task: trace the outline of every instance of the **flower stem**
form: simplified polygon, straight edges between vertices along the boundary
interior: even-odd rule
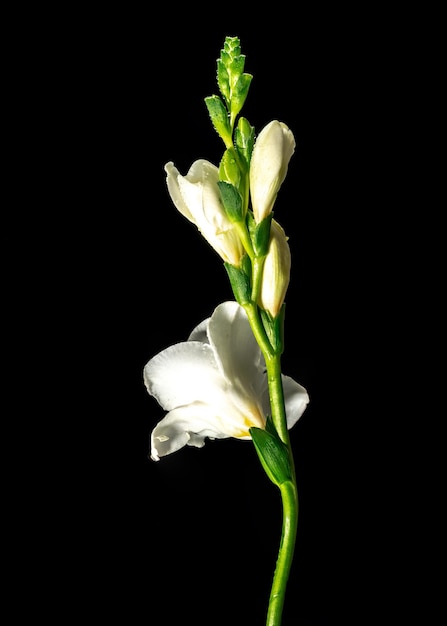
[[[282,383],[280,354],[276,353],[270,356],[264,354],[266,363],[272,418],[277,432],[283,442],[288,445],[290,453],[290,445],[289,434],[287,424],[283,388]],[[292,455],[290,455],[292,460]]]
[[[267,616],[266,626],[280,626],[281,622],[287,583],[293,558],[296,538],[298,515],[298,496],[295,481],[288,481],[281,484],[280,488],[283,507],[283,517],[281,541],[274,575],[272,583]]]
[[[281,373],[280,355],[276,354],[271,358],[266,360],[272,417],[277,432],[281,439],[288,446],[291,472],[291,480],[284,482],[279,486],[281,495],[283,510],[282,535],[271,590],[268,609],[266,626],[281,626],[282,614],[288,580],[294,553],[296,539],[298,519],[298,496],[293,457],[287,425]]]
[[[245,250],[253,262],[255,255],[253,247],[246,225],[244,221],[238,221],[240,222],[235,222],[235,226],[240,237]]]
[[[281,368],[281,353],[274,350],[268,338],[259,315],[258,309],[254,301],[244,305],[252,330],[265,358],[270,400],[271,415],[277,434],[287,447],[290,467],[290,479],[279,485],[281,495],[283,514],[281,540],[271,590],[268,609],[266,626],[281,626],[283,609],[287,584],[292,563],[296,541],[299,505],[294,463],[287,423]]]
[[[248,302],[243,305],[247,315],[251,327],[256,340],[262,351],[266,362],[268,362],[275,358],[275,354],[261,320],[260,319],[258,310],[256,304],[253,302]],[[270,388],[270,381],[269,386]]]
[[[252,293],[251,298],[253,302],[257,302],[262,283],[262,277],[265,258],[265,254],[264,256],[255,256],[253,260],[253,280]]]

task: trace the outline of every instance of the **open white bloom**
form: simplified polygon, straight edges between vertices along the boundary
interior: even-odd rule
[[[249,174],[250,180],[250,188],[252,207],[256,223],[260,222],[271,213],[275,201],[279,190],[286,176],[289,162],[295,150],[295,140],[292,132],[284,123],[274,120],[264,127],[256,139],[252,154]]]
[[[244,251],[243,246],[235,226],[229,219],[222,204],[218,185],[219,175],[218,168],[206,160],[201,159],[194,162],[190,168],[186,176],[182,176],[172,162],[167,163],[164,168],[167,173],[167,187],[172,200],[177,209],[189,220],[196,225],[199,231],[224,261],[239,267]]]
[[[236,301],[227,301],[217,306],[212,315],[193,330],[187,341],[176,344],[164,350],[150,360],[144,368],[144,382],[149,392],[168,413],[154,428],[151,438],[151,458],[156,461],[186,445],[202,447],[206,438],[228,438],[251,439],[249,428],[253,426],[264,428],[270,409],[268,389],[264,358],[254,336],[243,308]],[[288,428],[292,427],[303,413],[309,400],[306,390],[290,377],[282,375]]]

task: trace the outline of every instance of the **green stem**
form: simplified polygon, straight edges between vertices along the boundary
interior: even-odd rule
[[[251,298],[253,302],[257,302],[259,294],[262,284],[262,279],[264,263],[266,257],[265,256],[255,256],[252,262],[253,264],[253,278],[252,293]]]
[[[256,304],[252,302],[247,302],[244,306],[251,327],[256,340],[262,351],[266,361],[276,358],[271,344],[266,333],[259,315],[258,309]]]
[[[279,436],[284,443],[290,447],[289,437],[289,433],[287,425],[283,387],[282,383],[280,354],[275,353],[271,356],[265,355],[270,399],[272,415],[272,419]]]
[[[245,250],[248,254],[252,262],[255,256],[253,247],[245,222],[241,221],[239,222],[235,222],[234,224],[237,230],[240,237]]]
[[[266,359],[272,418],[279,437],[287,445],[289,452],[289,460],[291,468],[291,480],[282,483],[280,487],[283,509],[283,516],[281,540],[270,595],[266,626],[280,626],[287,585],[295,547],[298,519],[298,496],[293,457],[287,425],[281,371],[280,354],[275,354],[272,358]]]
[[[288,481],[281,484],[280,488],[283,506],[283,517],[281,541],[270,595],[267,617],[266,626],[280,626],[281,622],[287,583],[293,558],[296,538],[298,518],[298,499],[297,490],[295,482]]]
[[[298,496],[294,463],[287,423],[281,369],[281,354],[273,349],[260,318],[258,309],[255,303],[251,302],[244,305],[252,330],[265,358],[270,399],[271,417],[279,437],[288,448],[291,479],[279,485],[281,495],[283,512],[282,531],[280,545],[271,590],[268,609],[266,626],[281,626],[283,608],[288,580],[293,559],[296,540],[298,519]]]

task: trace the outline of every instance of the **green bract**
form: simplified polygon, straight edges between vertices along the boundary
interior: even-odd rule
[[[227,111],[223,102],[217,95],[213,95],[204,99],[210,116],[211,121],[215,129],[224,142],[226,146],[231,146],[232,142],[232,129],[229,122]]]
[[[252,427],[250,431],[258,456],[265,471],[272,482],[278,486],[292,479],[292,475],[289,457],[289,453],[287,445],[282,442],[277,435],[263,429]]]
[[[221,194],[222,201],[227,215],[231,222],[241,222],[244,216],[243,213],[242,199],[241,195],[235,186],[225,181],[218,181],[218,184]]]

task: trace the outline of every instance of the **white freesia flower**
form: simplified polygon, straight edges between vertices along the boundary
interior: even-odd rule
[[[219,304],[211,316],[194,329],[186,342],[176,344],[164,350],[150,360],[144,368],[144,381],[149,392],[168,413],[154,428],[151,438],[151,458],[156,461],[186,445],[202,447],[206,438],[229,438],[250,439],[249,428],[253,426],[264,428],[270,410],[267,380],[263,356],[253,334],[244,309],[235,300]],[[290,377],[282,375],[288,428],[292,427],[303,413],[309,400],[306,390]]]
[[[206,160],[201,159],[194,162],[190,168],[186,176],[182,176],[172,162],[167,163],[164,168],[167,173],[167,187],[172,200],[177,209],[189,220],[196,225],[199,231],[224,261],[239,267],[244,251],[243,246],[235,226],[229,219],[221,202],[220,193],[217,183],[219,179],[218,168]]]
[[[292,132],[284,123],[274,120],[262,129],[255,142],[251,159],[250,170],[250,188],[252,207],[256,223],[260,222],[271,213],[275,201],[279,190],[286,176],[289,162],[295,150],[295,140]]]

